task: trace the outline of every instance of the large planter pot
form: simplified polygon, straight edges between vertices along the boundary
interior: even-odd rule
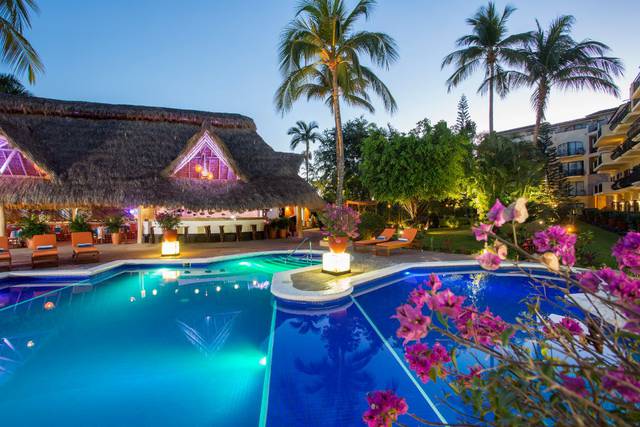
[[[268,238],[271,239],[276,239],[277,235],[277,229],[276,229],[273,227],[269,227],[268,230]]]
[[[286,239],[288,235],[288,230],[286,229],[279,229],[278,232],[278,237],[281,239]]]
[[[168,242],[174,242],[178,240],[178,235],[177,230],[165,230],[163,233],[163,241]]]
[[[349,238],[345,236],[344,237],[340,236],[330,236],[328,240],[331,252],[336,253],[344,253],[348,245]]]
[[[113,245],[117,245],[121,244],[122,236],[120,232],[116,232],[118,233],[112,233],[111,235],[112,243]]]

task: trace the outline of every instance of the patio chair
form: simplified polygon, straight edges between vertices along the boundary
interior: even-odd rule
[[[359,247],[363,247],[375,245],[379,243],[382,243],[390,241],[396,232],[396,228],[385,228],[380,235],[375,238],[371,239],[356,241],[354,244],[354,250],[357,251]]]
[[[52,263],[59,264],[56,236],[55,234],[44,234],[42,235],[35,235],[32,239],[33,248],[34,248],[32,255],[32,267],[34,267],[40,263]]]
[[[394,241],[390,241],[376,244],[375,249],[375,254],[378,255],[378,251],[381,250],[386,251],[386,255],[389,256],[391,251],[395,249],[398,249],[412,246],[414,240],[417,234],[418,229],[412,228],[408,228],[403,230],[402,236],[398,240]]]
[[[93,236],[91,232],[72,232],[71,235],[71,243],[73,251],[72,259],[77,262],[80,257],[91,257],[98,261],[100,253],[94,245],[93,240]]]
[[[8,269],[11,269],[11,255],[9,251],[9,241],[8,237],[0,237],[0,268],[3,264],[7,264]]]

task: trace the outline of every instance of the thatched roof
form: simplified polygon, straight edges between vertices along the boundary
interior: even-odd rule
[[[289,205],[320,206],[322,202],[313,188],[297,175],[302,159],[302,155],[276,152],[257,134],[253,120],[242,115],[147,107],[78,102],[0,95],[0,132],[29,159],[47,173],[50,179],[0,177],[0,202],[10,206],[34,205],[52,207],[93,206],[149,206],[184,207],[195,210],[206,209],[246,210]],[[232,182],[184,180],[168,177],[167,170],[194,140],[205,131],[222,145],[240,179]]]

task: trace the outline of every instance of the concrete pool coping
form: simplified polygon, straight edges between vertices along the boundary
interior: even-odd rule
[[[499,275],[523,275],[519,272],[511,272],[489,271],[481,269],[476,260],[461,260],[457,261],[430,261],[401,263],[369,271],[357,275],[342,278],[338,276],[327,282],[328,288],[316,290],[307,290],[296,287],[294,275],[305,272],[320,270],[321,266],[316,265],[293,270],[278,272],[273,275],[271,291],[276,298],[287,301],[303,303],[328,303],[343,299],[354,293],[358,287],[374,280],[382,278],[408,270],[416,268],[468,267],[475,272],[484,272]],[[549,272],[545,267],[538,263],[526,262],[516,264],[509,262],[503,262],[502,267],[513,268],[524,268]]]

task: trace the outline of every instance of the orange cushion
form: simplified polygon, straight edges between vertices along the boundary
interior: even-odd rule
[[[56,256],[58,255],[58,251],[54,248],[55,249],[42,250],[38,251],[34,251],[32,255],[32,258],[48,257]]]
[[[73,251],[78,254],[85,253],[89,253],[100,252],[94,247],[75,247],[74,246]]]

